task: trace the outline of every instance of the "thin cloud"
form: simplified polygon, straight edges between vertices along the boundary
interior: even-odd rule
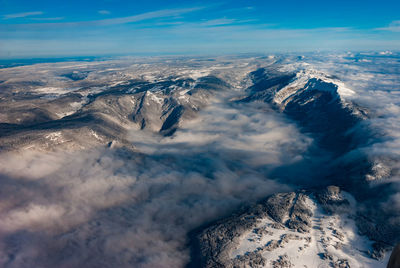
[[[395,20],[397,21],[392,21],[389,25],[385,27],[377,28],[374,30],[387,31],[396,32],[400,32],[400,20]]]
[[[42,15],[44,13],[41,11],[37,11],[33,12],[29,12],[17,13],[5,15],[4,14],[3,19],[7,19],[22,18],[32,16]]]
[[[104,15],[106,15],[110,14],[110,11],[106,10],[99,10],[98,13]]]
[[[215,19],[206,21],[201,24],[201,25],[206,26],[210,26],[227,25],[232,24],[236,22],[236,20],[235,19],[231,19],[223,18],[221,19]]]
[[[31,20],[36,21],[55,21],[62,20],[65,18],[63,17],[50,17],[46,18],[30,18]]]
[[[183,14],[192,12],[197,11],[204,8],[205,7],[194,7],[194,8],[172,9],[167,9],[150,12],[140,14],[126,17],[122,17],[116,18],[93,21],[88,22],[89,24],[100,25],[102,26],[107,25],[111,25],[124,24],[128,23],[137,22],[150,19],[162,18],[174,16],[178,16]]]
[[[43,23],[19,24],[14,24],[13,27],[16,28],[22,27],[25,29],[28,27],[35,28],[50,27],[73,27],[96,26],[104,26],[117,25],[138,22],[154,19],[173,17],[182,15],[187,13],[194,12],[205,8],[207,7],[191,7],[193,8],[170,9],[166,9],[149,12],[131,16],[106,19],[98,20],[87,21],[67,22]],[[9,29],[10,25],[7,26]]]
[[[200,24],[203,26],[220,26],[229,25],[240,24],[252,22],[256,21],[252,19],[250,20],[240,20],[234,19],[223,18],[219,19],[216,19],[208,20]]]
[[[223,13],[230,13],[241,12],[239,13],[251,11],[255,10],[255,7],[251,6],[247,6],[247,7],[234,8],[223,10]]]

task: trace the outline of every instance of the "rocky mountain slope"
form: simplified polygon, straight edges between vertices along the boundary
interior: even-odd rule
[[[232,85],[205,70],[204,66],[199,70],[175,66],[161,74],[167,66],[157,66],[158,70],[154,73],[142,70],[143,66],[117,69],[108,71],[103,71],[108,67],[118,64],[105,62],[86,68],[68,73],[64,73],[65,65],[55,66],[54,71],[44,70],[42,76],[37,75],[30,78],[36,81],[25,81],[24,73],[36,68],[32,66],[25,66],[2,70],[4,76],[13,78],[2,81],[1,104],[1,122],[0,135],[2,139],[0,146],[3,150],[13,150],[19,148],[32,147],[36,142],[38,150],[46,144],[45,150],[50,150],[57,147],[80,149],[101,144],[117,143],[129,146],[126,136],[126,132],[131,129],[146,129],[168,136],[174,133],[182,120],[193,118],[196,113],[208,103],[216,92],[230,89]],[[111,80],[104,81],[104,76]]]
[[[323,190],[280,193],[271,196],[238,215],[234,215],[217,223],[205,229],[195,237],[196,249],[194,256],[198,256],[193,263],[192,267],[380,267],[384,266],[387,260],[377,260],[370,257],[377,253],[370,250],[371,244],[368,238],[359,234],[355,222],[357,217],[356,210],[356,202],[351,195],[334,186],[330,186]]]

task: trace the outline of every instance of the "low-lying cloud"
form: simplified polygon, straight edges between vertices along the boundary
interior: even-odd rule
[[[295,126],[272,110],[264,103],[244,104],[226,103],[223,95],[191,121],[184,124],[173,137],[166,138],[140,131],[131,132],[131,140],[140,152],[132,152],[121,149],[107,149],[101,148],[74,153],[56,152],[52,153],[26,152],[22,155],[9,153],[0,155],[1,182],[0,233],[1,265],[7,267],[35,266],[46,267],[181,267],[190,260],[187,246],[187,233],[200,225],[230,214],[240,206],[254,202],[274,192],[290,190],[290,186],[281,184],[267,175],[277,166],[301,160],[301,154],[309,147],[310,139],[300,134]]]
[[[361,166],[365,163],[350,158],[362,155],[368,161],[371,166],[370,170],[365,174],[359,176],[369,182],[370,190],[365,198],[366,209],[367,213],[389,225],[391,230],[386,232],[386,240],[397,244],[399,238],[392,234],[400,234],[400,201],[398,193],[400,188],[400,167],[398,163],[400,158],[400,121],[399,117],[400,109],[400,76],[398,54],[387,51],[377,53],[364,53],[326,56],[323,63],[318,59],[313,61],[313,65],[325,71],[338,77],[354,90],[356,94],[344,98],[365,110],[367,115],[361,124],[353,131],[357,134],[353,138],[364,141],[361,145],[343,157],[340,161],[352,163],[356,166]]]

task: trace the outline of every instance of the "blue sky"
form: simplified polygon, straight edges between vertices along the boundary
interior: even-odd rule
[[[294,1],[290,0],[274,1],[197,1],[135,0],[131,1],[121,0],[71,0],[65,1],[49,0],[0,0],[0,58],[12,58],[93,55],[178,54],[209,54],[257,52],[261,53],[282,52],[295,52],[325,50],[400,50],[400,0],[363,1],[340,0],[332,1]]]

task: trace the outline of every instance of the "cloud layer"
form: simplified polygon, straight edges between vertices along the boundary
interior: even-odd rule
[[[34,152],[19,155],[12,153],[0,155],[1,183],[0,232],[1,266],[18,267],[26,264],[43,267],[100,267],[180,267],[189,261],[189,253],[186,247],[187,232],[207,222],[227,215],[239,207],[278,191],[286,191],[291,188],[267,177],[276,166],[301,160],[301,155],[310,143],[310,139],[301,135],[293,124],[276,114],[265,104],[237,104],[226,102],[231,96],[222,95],[216,98],[211,106],[200,113],[198,118],[189,122],[170,139],[138,131],[131,132],[131,139],[140,152],[134,153],[122,150],[100,149],[71,153],[58,152],[45,154]]]

